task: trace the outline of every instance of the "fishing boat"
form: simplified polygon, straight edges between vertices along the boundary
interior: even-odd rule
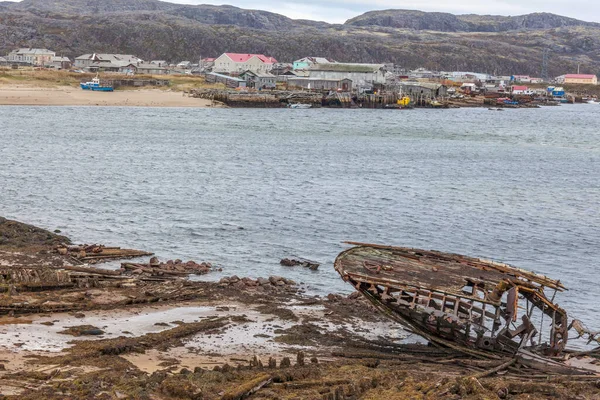
[[[308,109],[312,107],[312,105],[311,104],[295,103],[293,104],[289,104],[288,107],[294,109]]]
[[[80,87],[84,90],[98,91],[107,92],[111,92],[115,89],[110,85],[103,84],[100,80],[98,76],[96,76],[90,81],[86,82],[82,82],[80,83]]]

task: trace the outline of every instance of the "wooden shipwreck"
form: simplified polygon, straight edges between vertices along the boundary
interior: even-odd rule
[[[491,358],[504,355],[519,355],[533,359],[543,357],[545,361],[564,352],[568,340],[569,326],[567,312],[554,303],[554,294],[566,289],[560,281],[497,262],[434,251],[348,242],[356,246],[341,253],[335,261],[335,268],[344,280],[351,284],[381,311],[410,331],[439,346],[450,348],[478,357]],[[597,340],[594,334],[587,331],[579,321],[574,320],[571,325],[579,336],[587,336],[588,340]]]

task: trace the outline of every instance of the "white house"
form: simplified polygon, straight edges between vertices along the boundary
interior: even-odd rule
[[[511,87],[511,94],[514,95],[532,95],[534,94],[533,90],[530,89],[526,86],[520,86],[516,85]]]
[[[241,73],[245,71],[251,71],[259,73],[269,72],[272,68],[273,64],[277,62],[275,58],[266,56],[261,54],[224,53],[214,61],[213,71],[223,73]]]
[[[7,57],[9,62],[24,62],[29,63],[33,65],[39,66],[43,66],[51,62],[52,58],[56,56],[55,52],[51,51],[47,49],[27,48],[20,48],[9,53]]]

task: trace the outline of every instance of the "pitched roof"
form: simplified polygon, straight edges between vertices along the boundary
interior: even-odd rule
[[[596,75],[588,74],[566,74],[564,77],[567,79],[591,79],[596,78]]]
[[[336,61],[323,57],[304,57],[304,58],[294,61],[297,62],[309,62],[317,64],[321,64],[336,63]]]
[[[14,50],[10,53],[23,54],[37,54],[46,55],[50,54],[54,55],[56,53],[52,51],[47,49],[31,48],[20,48],[16,50]]]
[[[242,63],[246,62],[252,58],[257,57],[261,61],[266,64],[272,64],[277,62],[276,58],[266,56],[262,54],[251,54],[231,53],[226,53],[224,54],[233,61],[237,63]]]
[[[253,75],[260,78],[276,78],[276,76],[270,73],[266,73],[256,72],[249,70],[245,71],[240,75],[240,76],[248,74],[251,75]]]
[[[383,64],[359,64],[337,63],[330,63],[328,64],[315,64],[310,67],[310,71],[321,71],[342,72],[373,73],[386,66]]]
[[[85,54],[80,56],[75,59],[78,60],[86,60],[90,59],[96,62],[110,63],[119,66],[125,66],[132,63],[142,62],[142,60],[136,56],[132,55],[122,54],[110,54],[95,53],[91,54]]]

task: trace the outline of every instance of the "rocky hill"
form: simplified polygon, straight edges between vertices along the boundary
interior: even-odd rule
[[[519,16],[463,15],[456,15],[445,13],[427,12],[407,10],[386,10],[369,12],[347,21],[345,25],[358,26],[377,26],[404,29],[425,30],[445,32],[500,32],[553,29],[567,27],[587,27],[600,28],[600,23],[586,22],[549,13],[536,13]]]
[[[145,59],[196,60],[201,56],[217,56],[225,51],[266,53],[286,62],[309,55],[330,57],[342,61],[369,62],[392,62],[408,68],[454,69],[484,71],[500,74],[522,73],[540,75],[543,49],[550,49],[550,74],[555,75],[573,71],[579,62],[582,72],[600,73],[600,24],[585,22],[550,14],[533,14],[516,17],[462,15],[396,10],[370,12],[339,25],[313,21],[295,20],[273,13],[257,10],[247,10],[229,6],[186,5],[150,0],[24,0],[18,3],[0,2],[0,55],[18,47],[46,47],[70,57],[92,52],[117,52],[135,54]]]

